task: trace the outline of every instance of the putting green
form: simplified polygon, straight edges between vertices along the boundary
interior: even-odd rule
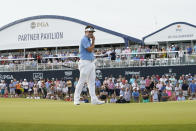
[[[132,130],[160,130],[196,130],[196,101],[172,102],[149,103],[145,103],[115,104],[93,105],[89,104],[81,104],[80,106],[76,106],[71,103],[62,101],[44,100],[38,100],[15,98],[16,99],[6,98],[0,98],[0,131],[5,130],[37,130],[76,130],[103,130]]]

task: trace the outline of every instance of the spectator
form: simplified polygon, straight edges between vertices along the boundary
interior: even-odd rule
[[[183,61],[184,52],[180,47],[180,50],[178,52],[178,56],[180,59],[180,63],[184,62]]]
[[[183,81],[183,79],[181,75],[178,81],[179,85],[179,87],[182,87]]]
[[[68,92],[69,96],[73,93],[72,90],[72,84],[71,80],[68,80],[67,82]]]
[[[87,91],[88,93],[88,88],[87,83],[85,83],[82,89],[82,94],[83,96],[87,96],[88,95]]]
[[[194,46],[194,51],[196,54],[196,43]]]
[[[15,93],[14,82],[13,84],[14,81],[12,79],[9,85],[11,98],[15,97]]]
[[[172,88],[170,82],[168,82],[166,86],[166,94],[167,92],[169,99],[172,95]]]
[[[155,86],[154,88],[151,92],[152,100],[154,102],[158,102],[159,101],[158,98],[158,90]]]
[[[115,86],[115,93],[118,98],[120,95],[120,87],[121,89],[120,82],[118,80]]]
[[[72,91],[74,94],[76,86],[78,82],[78,78],[77,76],[74,82],[74,88],[72,88]]]
[[[134,102],[137,102],[138,104],[139,100],[139,93],[136,88],[135,88],[132,94],[132,95]]]
[[[101,87],[100,94],[100,99],[103,101],[107,102],[107,98],[108,92],[106,91],[106,87],[104,85]]]
[[[184,96],[183,97],[183,93],[180,93],[177,99],[177,101],[185,101],[186,100]]]
[[[126,100],[125,100],[123,95],[120,95],[120,98],[115,102],[118,103],[126,103]]]
[[[20,84],[18,80],[16,86],[16,91],[17,97],[20,97],[21,93],[22,93],[21,88],[21,82]]]
[[[49,92],[51,84],[51,82],[48,78],[45,83],[46,88],[48,92]],[[33,84],[32,80],[31,83],[32,84]]]
[[[177,81],[174,76],[173,74],[169,79],[173,87],[175,85]]]
[[[158,88],[158,90],[162,90],[161,89],[163,85],[161,82],[162,81],[158,81],[157,85],[156,83],[156,88]]]
[[[114,84],[111,78],[109,79],[108,88],[108,96],[111,96],[114,92]]]
[[[126,80],[125,83],[125,88],[129,88],[130,90],[130,83],[129,85],[128,80]]]
[[[142,93],[143,103],[148,103],[149,101],[149,97],[148,93],[146,89],[144,89]]]
[[[165,84],[167,80],[167,79],[164,74],[160,79],[160,82],[163,82]]]
[[[62,96],[64,100],[66,99],[66,95],[68,95],[68,88],[66,84],[63,86],[62,92]]]
[[[191,100],[196,100],[196,94],[194,94],[188,99]]]
[[[100,95],[101,82],[97,77],[95,81],[95,86],[97,96],[99,93]]]
[[[35,99],[39,99],[38,94],[38,87],[37,82],[36,80],[33,87],[34,97]]]
[[[7,90],[6,84],[4,80],[1,80],[0,86],[1,92],[1,97],[3,97],[5,93],[6,88]]]
[[[188,89],[189,87],[186,81],[187,80],[184,80],[181,88],[182,88],[183,96],[187,97],[188,95]]]
[[[151,80],[149,76],[148,75],[145,81],[146,85],[145,83],[145,86],[148,92],[150,92],[150,88]]]
[[[111,76],[106,78],[102,85],[100,80],[100,84],[96,84],[101,86],[100,91],[97,95],[103,100],[107,102],[108,101],[114,103],[117,101],[126,102],[131,102],[132,97],[134,102],[140,102],[140,94],[143,102],[148,102],[151,100],[148,98],[152,98],[151,102],[165,101],[170,100],[175,101],[181,98],[180,93],[182,92],[184,97],[188,97],[188,99],[192,100],[196,99],[195,96],[195,91],[196,83],[195,85],[196,75],[194,77],[190,74],[187,75],[181,75],[178,79],[173,76],[169,77],[170,76],[162,76],[162,81],[157,75],[153,75],[148,77],[151,82],[150,87],[153,86],[153,89],[149,88],[150,92],[146,92],[145,85],[146,87],[146,78],[138,76],[132,76],[134,80],[131,86],[125,77],[119,76],[117,79]],[[25,87],[26,86],[28,87],[28,98],[33,98],[38,99],[42,98],[51,99],[55,100],[60,99],[68,101],[72,101],[72,93],[69,97],[68,90],[67,81],[62,79],[60,80],[52,78],[52,80],[47,79],[47,80],[41,79],[38,83],[35,79],[34,83],[32,80],[26,84],[27,80],[20,80],[20,82],[15,79],[9,83],[2,80],[0,84],[1,96],[6,97],[22,97],[26,94]],[[82,99],[84,101],[84,97],[88,99],[89,96],[84,93]],[[5,86],[4,95],[2,95],[2,90]],[[113,85],[113,91],[109,90],[112,89],[110,85]],[[109,92],[111,97],[112,98],[108,99]],[[41,90],[39,94],[38,92],[39,88]],[[8,93],[7,88],[10,88]],[[86,84],[86,89],[88,89]],[[24,87],[24,93],[22,89],[23,89]],[[16,92],[16,96],[14,96],[15,94]]]
[[[116,59],[116,55],[115,48],[110,54],[112,62],[113,61],[117,60]]]
[[[145,88],[146,82],[143,76],[140,81],[140,88],[142,92]]]
[[[192,50],[191,46],[188,46],[187,48],[187,52],[189,55],[192,54]]]
[[[88,96],[83,96],[83,99],[84,103],[89,103],[89,101],[87,97]]]
[[[124,97],[126,102],[129,103],[130,103],[131,95],[130,89],[128,88],[126,88],[125,91]]]
[[[133,84],[135,80],[134,76],[132,74],[132,76],[129,81],[130,84]]]
[[[161,99],[164,103],[164,101],[168,101],[168,97],[169,99],[168,94],[167,92],[166,94],[166,90],[163,90],[162,94],[161,95]]]
[[[195,80],[192,80],[192,82],[189,87],[191,96],[195,94],[196,92],[196,85]]]
[[[181,91],[181,88],[178,82],[175,87],[175,93],[176,97],[178,97]]]
[[[112,94],[112,96],[110,100],[110,103],[116,103],[117,100],[114,94]]]
[[[24,93],[25,97],[26,98],[28,94],[29,84],[25,78],[24,81],[22,83],[22,88],[24,89]]]
[[[136,89],[139,90],[139,86],[136,80],[136,78],[132,84],[132,87],[134,88],[138,88]]]

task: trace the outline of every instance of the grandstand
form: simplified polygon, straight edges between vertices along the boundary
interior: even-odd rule
[[[23,71],[27,72],[31,71],[29,78],[33,79],[33,73],[39,72],[40,73],[45,74],[49,71],[57,71],[76,70],[78,65],[79,57],[78,47],[83,29],[87,25],[91,25],[95,27],[96,31],[96,47],[95,54],[97,58],[96,63],[97,69],[104,73],[104,69],[109,68],[115,70],[118,68],[125,70],[122,75],[126,75],[130,70],[134,75],[134,72],[138,72],[139,69],[141,74],[148,74],[146,73],[142,73],[142,70],[149,72],[148,68],[153,67],[152,69],[157,70],[156,74],[163,75],[163,73],[157,69],[168,67],[167,73],[170,73],[182,75],[181,69],[186,65],[190,67],[182,72],[187,73],[196,73],[192,68],[196,63],[196,39],[195,26],[191,24],[183,22],[179,22],[173,23],[151,34],[144,37],[143,41],[136,38],[94,25],[77,19],[62,16],[45,15],[41,16],[35,16],[22,19],[11,23],[0,28],[0,51],[1,55],[0,62],[0,71],[2,76],[10,73],[15,76],[19,72]],[[115,72],[110,72],[114,75],[121,75]],[[50,78],[57,77],[56,76],[50,76]],[[41,75],[46,79],[45,75]],[[174,69],[179,68],[178,71]],[[78,78],[78,75],[74,76]]]

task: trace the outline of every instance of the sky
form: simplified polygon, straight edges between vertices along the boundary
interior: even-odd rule
[[[174,22],[187,22],[196,25],[196,0],[1,0],[0,17],[1,15],[0,23],[0,27],[1,27],[13,21],[27,17],[39,15],[58,15],[70,17],[82,20],[105,28],[125,34],[139,39],[157,30]]]

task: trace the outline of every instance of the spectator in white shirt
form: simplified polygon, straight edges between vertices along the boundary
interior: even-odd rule
[[[158,102],[158,89],[156,87],[151,91],[152,101],[154,102]]]
[[[22,87],[24,90],[24,94],[26,98],[28,94],[29,85],[26,79],[24,79],[24,81],[22,83]]]
[[[116,103],[117,100],[114,94],[112,94],[110,101],[110,103]]]
[[[181,91],[181,88],[179,84],[177,83],[175,87],[175,93],[176,97],[178,97]]]
[[[128,88],[125,89],[124,97],[127,103],[129,103],[131,98],[131,96],[130,89]]]

